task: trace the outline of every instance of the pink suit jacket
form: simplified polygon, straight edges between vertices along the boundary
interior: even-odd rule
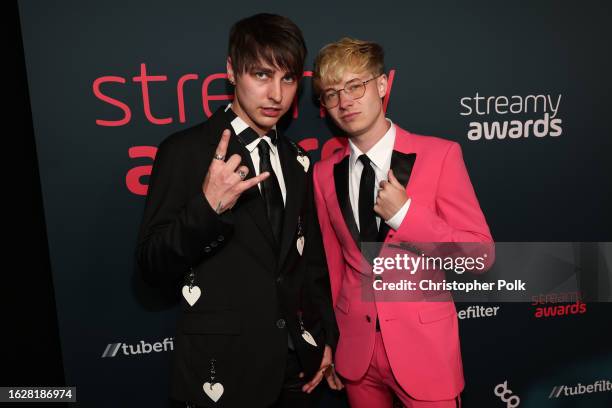
[[[348,161],[350,150],[348,145],[327,159],[316,163],[314,170],[314,185],[316,205],[328,263],[334,307],[340,334],[334,361],[338,372],[348,380],[358,381],[367,371],[373,354],[375,339],[375,323],[377,314],[388,359],[395,378],[405,391],[415,399],[436,401],[455,398],[463,388],[464,384],[456,310],[453,302],[380,302],[363,300],[361,283],[364,260],[359,247],[359,236],[348,198]],[[411,203],[406,216],[397,231],[388,228],[383,221],[379,238],[386,243],[401,242],[421,243],[432,242],[492,242],[491,234],[479,205],[464,164],[460,147],[457,143],[438,138],[412,134],[396,126],[396,136],[391,166],[398,180],[406,187]]]

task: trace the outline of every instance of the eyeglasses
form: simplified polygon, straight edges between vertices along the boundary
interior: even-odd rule
[[[346,83],[343,89],[336,90],[331,88],[323,91],[319,98],[321,104],[326,108],[330,109],[338,106],[340,99],[340,92],[344,91],[346,95],[352,100],[358,99],[364,96],[367,84],[371,81],[381,76],[381,74],[366,81],[361,81],[357,79]]]

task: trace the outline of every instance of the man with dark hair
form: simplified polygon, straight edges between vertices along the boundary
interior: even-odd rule
[[[171,397],[190,406],[223,407],[310,407],[317,401],[318,386],[324,375],[332,388],[338,387],[331,360],[338,334],[331,304],[329,281],[313,197],[310,161],[301,148],[279,134],[276,124],[292,105],[303,70],[306,47],[299,27],[283,16],[259,14],[237,22],[231,29],[227,65],[228,80],[235,86],[235,97],[232,103],[214,113],[208,121],[170,136],[160,144],[154,164],[138,243],[137,256],[145,280],[153,284],[175,285],[183,280],[181,310],[172,375]]]

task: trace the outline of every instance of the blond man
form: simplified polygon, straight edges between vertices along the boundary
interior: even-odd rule
[[[394,397],[410,408],[445,408],[458,406],[464,384],[455,305],[451,302],[395,302],[365,301],[362,295],[362,278],[373,278],[362,266],[371,259],[359,249],[364,242],[412,242],[492,242],[491,235],[473,189],[457,143],[438,138],[416,135],[401,128],[385,116],[382,99],[387,92],[388,82],[384,70],[384,53],[381,46],[372,42],[344,38],[324,47],[317,56],[313,78],[315,88],[329,116],[348,136],[348,144],[329,158],[318,163],[314,170],[315,199],[327,256],[335,314],[340,331],[335,360],[335,368],[344,381],[352,408],[392,407]]]

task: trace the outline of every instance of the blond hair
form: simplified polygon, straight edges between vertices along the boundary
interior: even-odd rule
[[[338,41],[326,45],[319,52],[316,58],[313,73],[313,85],[316,93],[320,93],[322,84],[335,84],[340,82],[345,72],[348,70],[355,72],[360,72],[367,71],[376,76],[384,73],[384,50],[380,45],[374,42],[360,40],[348,37],[344,37]]]

